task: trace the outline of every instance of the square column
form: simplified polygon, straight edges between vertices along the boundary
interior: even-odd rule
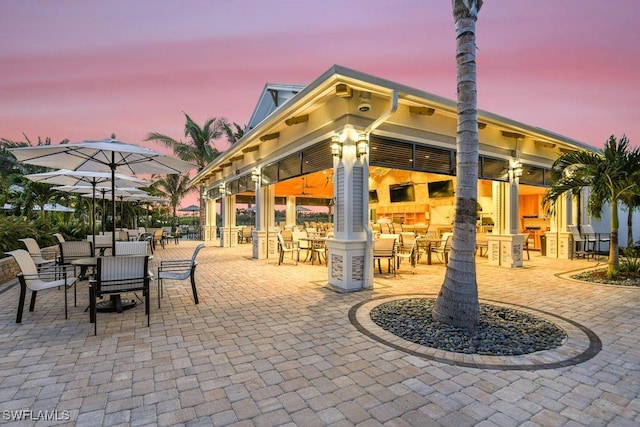
[[[366,240],[345,240],[331,239],[326,242],[328,250],[328,258],[329,286],[335,290],[341,292],[351,292],[366,289],[365,258]]]
[[[523,267],[523,249],[525,240],[528,236],[524,234],[498,235],[489,234],[487,235],[488,251],[488,260],[490,265],[500,266],[510,268]]]

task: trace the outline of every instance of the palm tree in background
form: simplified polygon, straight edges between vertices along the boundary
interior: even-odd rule
[[[629,150],[629,140],[624,135],[619,141],[612,135],[605,144],[603,151],[579,151],[565,153],[554,162],[551,172],[551,185],[543,199],[543,203],[548,205],[548,210],[553,213],[557,201],[563,194],[570,192],[574,195],[578,195],[583,188],[589,188],[589,197],[587,203],[588,214],[599,219],[606,204],[610,205],[610,236],[609,255],[607,273],[608,277],[614,277],[620,272],[619,258],[618,227],[619,229],[618,209],[619,203],[632,200],[639,193],[640,148]]]
[[[188,175],[169,174],[164,176],[153,175],[151,179],[153,183],[152,185],[160,196],[168,198],[174,220],[177,218],[177,207],[185,196],[194,189],[190,184],[190,179]]]
[[[224,131],[224,125],[228,122],[223,118],[216,118],[208,119],[201,127],[192,120],[190,116],[185,113],[186,121],[184,135],[187,140],[183,142],[172,138],[166,135],[158,133],[149,133],[145,141],[155,141],[164,145],[172,148],[173,152],[181,159],[198,165],[199,172],[221,154],[215,146],[213,142],[222,136]],[[205,205],[202,201],[203,197],[203,189],[199,188],[200,211],[199,214],[200,230],[204,228]]]
[[[226,136],[228,142],[232,145],[242,138],[244,134],[244,127],[234,122],[235,123],[224,123],[223,127],[223,131]]]
[[[457,164],[456,205],[451,256],[446,269],[445,279],[435,303],[432,315],[435,321],[474,331],[479,321],[479,306],[475,262],[478,164],[479,147],[477,115],[476,62],[476,47],[475,26],[479,10],[483,4],[482,0],[453,0],[453,13],[455,21],[457,72]]]

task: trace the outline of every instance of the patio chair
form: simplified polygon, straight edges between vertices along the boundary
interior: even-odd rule
[[[131,242],[116,242],[116,256],[141,255],[146,255],[149,248],[149,245],[147,241],[135,241]]]
[[[243,227],[240,231],[240,236],[239,243],[246,243],[251,242],[252,238],[252,228],[247,226],[248,227]]]
[[[63,235],[59,233],[55,233],[52,235],[54,235],[59,243],[65,241],[65,239]]]
[[[150,315],[149,292],[150,278],[148,272],[148,255],[136,255],[132,256],[98,257],[97,261],[97,271],[94,279],[90,280],[90,320],[94,325],[94,334],[97,335],[97,317],[96,312],[97,304],[96,299],[109,295],[116,306],[120,303],[120,294],[128,292],[142,291],[145,301],[145,313],[147,317],[147,326],[150,326]]]
[[[568,225],[567,230],[571,233],[574,244],[573,253],[577,258],[581,256],[585,258],[589,255],[590,250],[589,246],[592,242],[581,234],[577,226],[573,225]]]
[[[400,268],[402,260],[408,260],[410,264],[412,270],[412,274],[415,274],[416,261],[417,253],[416,249],[417,241],[413,232],[408,233],[404,232],[402,234],[403,240],[402,245],[398,249],[396,253],[396,258],[397,264],[396,268]],[[413,238],[408,237],[408,235],[405,239],[405,234],[410,234]]]
[[[27,250],[36,265],[39,269],[52,266],[56,263],[55,251],[42,251],[35,239],[31,238],[24,238],[19,240],[24,243]]]
[[[396,273],[396,237],[385,238],[380,238],[374,241],[373,248],[373,254],[374,262],[378,260],[378,269],[380,274],[382,273],[381,264],[381,259],[386,259],[388,262],[388,272],[393,272],[394,277]],[[383,236],[396,236],[387,234]]]
[[[190,280],[195,304],[199,303],[196,286],[195,277],[195,272],[197,264],[196,258],[201,249],[205,248],[205,244],[199,244],[195,249],[191,258],[190,259],[161,261],[157,274],[158,298],[158,308],[160,308],[160,300],[163,294],[163,280],[186,280],[188,277]]]
[[[297,242],[292,241],[294,240],[286,241],[284,238],[282,233],[278,233],[279,253],[279,260],[278,265],[281,265],[284,259],[284,254],[287,252],[291,253],[292,260],[293,258],[293,253],[296,252],[296,266],[299,260],[299,253],[300,249]]]
[[[292,233],[292,241],[297,244],[299,251],[305,251],[304,258],[304,262],[311,258],[313,246],[311,241],[305,240],[309,237],[306,230],[293,230]]]
[[[451,250],[453,232],[444,232],[441,237],[439,244],[431,249],[431,252],[436,254],[441,261],[444,261],[445,265],[448,264],[448,260],[449,254]]]
[[[21,271],[17,276],[20,284],[20,292],[16,323],[21,323],[22,319],[24,303],[27,289],[32,290],[29,311],[33,313],[36,299],[37,292],[46,289],[62,287],[64,290],[65,320],[68,318],[67,300],[67,288],[76,284],[77,278],[68,276],[66,266],[53,266],[44,271],[40,271],[29,253],[24,250],[14,250],[6,254],[13,256]]]
[[[582,224],[580,227],[582,235],[590,242],[592,242],[596,252],[600,252],[600,244],[605,243],[610,244],[610,233],[596,233],[593,228],[591,224]]]
[[[152,237],[151,241],[152,253],[156,248],[156,244],[159,243],[164,250],[164,243],[163,232],[162,228],[154,228],[152,232]]]
[[[59,243],[59,253],[58,264],[72,268],[75,276],[77,266],[73,264],[73,261],[84,258],[91,258],[95,256],[92,244],[90,241],[67,241]],[[78,277],[79,280],[85,280],[87,277],[88,266],[80,266],[80,273]],[[76,303],[76,293],[74,290],[74,307]]]

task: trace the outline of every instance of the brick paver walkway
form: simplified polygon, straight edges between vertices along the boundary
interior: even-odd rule
[[[250,245],[221,249],[212,242],[201,253],[197,276],[200,304],[194,305],[188,282],[168,282],[161,309],[157,309],[156,290],[152,291],[151,326],[147,328],[143,305],[123,313],[99,313],[98,336],[94,336],[85,308],[89,297],[86,285],[80,286],[78,307],[70,306],[69,320],[64,319],[62,291],[41,291],[33,313],[26,311],[21,325],[15,323],[18,294],[17,285],[0,294],[0,425],[19,413],[30,418],[21,425],[184,425],[301,426],[348,425],[431,426],[601,425],[640,426],[640,289],[593,285],[560,278],[556,274],[595,265],[593,260],[549,260],[534,254],[521,270],[486,266],[486,259],[477,259],[480,298],[552,313],[594,331],[602,342],[602,350],[582,363],[548,369],[483,369],[455,365],[463,357],[441,353],[436,360],[381,343],[354,326],[349,318],[350,309],[371,299],[415,294],[434,295],[438,292],[445,271],[443,265],[419,265],[414,276],[408,268],[400,268],[397,277],[376,274],[374,290],[341,295],[326,287],[326,267],[287,261],[279,267],[276,259],[252,260]],[[197,242],[183,241],[158,250],[154,260],[189,257]],[[59,417],[56,422],[42,420],[46,415]]]

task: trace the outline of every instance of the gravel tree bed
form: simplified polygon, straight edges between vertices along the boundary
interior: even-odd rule
[[[640,287],[640,274],[621,271],[615,278],[607,278],[607,268],[602,269],[597,269],[584,272],[571,276],[574,279],[595,283],[623,286]]]
[[[427,298],[407,298],[381,304],[371,310],[370,315],[373,322],[390,333],[412,342],[429,347],[458,353],[503,356],[521,355],[543,350],[549,350],[559,347],[567,338],[566,332],[551,322],[518,310],[486,304],[480,304],[480,323],[477,329],[472,332],[433,321],[431,313],[436,300]]]

